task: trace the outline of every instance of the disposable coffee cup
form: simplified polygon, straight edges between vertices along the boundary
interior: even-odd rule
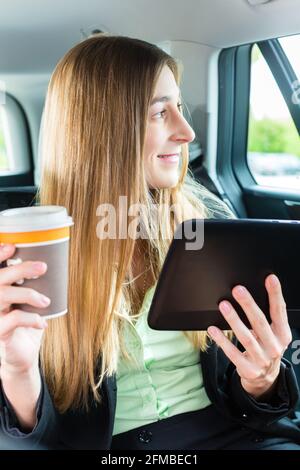
[[[61,206],[47,205],[49,206],[36,206],[10,209],[0,212],[0,243],[4,244],[8,243],[16,245],[16,250],[13,256],[7,260],[4,266],[15,265],[25,261],[38,261],[45,262],[48,268],[45,274],[37,278],[20,280],[15,285],[33,289],[51,299],[51,304],[45,308],[34,307],[28,304],[17,304],[13,306],[26,312],[37,313],[44,318],[53,318],[66,314],[68,310],[68,278],[70,228],[73,224],[72,218],[68,214],[66,208]]]

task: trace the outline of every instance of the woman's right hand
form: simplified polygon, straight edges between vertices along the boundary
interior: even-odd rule
[[[25,312],[12,306],[12,304],[20,304],[25,303],[41,309],[46,308],[50,303],[50,298],[46,304],[43,300],[48,298],[33,289],[11,285],[22,279],[30,279],[43,275],[47,269],[47,265],[44,263],[27,261],[16,265],[7,267],[0,269],[0,346],[1,372],[7,372],[10,374],[20,374],[25,373],[38,366],[39,354],[42,336],[47,323],[39,314]],[[5,245],[10,248],[6,251],[4,245],[0,246],[0,263],[12,257],[15,251],[15,245]]]

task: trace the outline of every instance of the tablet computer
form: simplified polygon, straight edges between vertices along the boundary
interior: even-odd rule
[[[165,330],[206,330],[211,324],[223,329],[231,329],[218,309],[219,302],[226,299],[230,301],[246,325],[250,326],[246,316],[242,309],[232,296],[231,291],[234,286],[240,284],[247,288],[270,323],[268,295],[265,286],[265,278],[272,273],[276,274],[280,281],[287,308],[290,327],[300,327],[300,221],[248,219],[194,219],[181,223],[175,233],[160,274],[148,316],[148,324],[152,329]]]

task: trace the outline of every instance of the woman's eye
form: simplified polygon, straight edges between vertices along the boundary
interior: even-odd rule
[[[167,110],[162,110],[162,111],[155,114],[154,116],[160,118],[161,118],[166,114]],[[182,103],[178,103],[177,106],[177,108],[181,111],[183,106]]]
[[[166,112],[166,110],[162,110],[162,111],[157,113],[153,116],[158,117],[159,117],[159,118],[164,116]]]

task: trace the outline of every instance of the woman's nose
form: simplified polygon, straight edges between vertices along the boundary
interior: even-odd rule
[[[195,138],[195,133],[191,126],[188,123],[182,115],[180,121],[177,121],[176,130],[175,128],[174,132],[171,137],[171,140],[178,142],[187,143],[192,142]]]

